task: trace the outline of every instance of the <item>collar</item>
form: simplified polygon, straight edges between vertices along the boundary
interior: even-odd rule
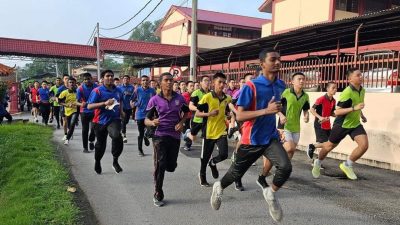
[[[209,93],[207,92],[203,89],[200,87],[200,89],[199,89],[201,92],[207,94],[205,93]]]
[[[174,99],[178,94],[176,92],[172,91],[172,98],[170,99]],[[164,96],[162,91],[159,92],[161,93],[157,94],[162,98],[167,100]]]
[[[353,91],[359,92],[359,94],[362,90],[363,88],[364,87],[360,86],[360,90],[358,90],[351,84],[349,84],[349,86],[352,90]]]
[[[333,99],[333,96],[331,100],[327,94],[325,94],[324,97],[329,101],[333,101],[334,97]]]
[[[114,92],[115,91],[116,91],[117,88],[113,83],[111,87],[112,90],[110,90]],[[102,85],[99,87],[103,89],[101,90],[104,90],[111,91],[104,85]]]
[[[219,98],[213,89],[211,92],[211,96],[212,94],[213,98],[217,98],[221,101],[225,100],[227,97],[225,93],[223,91],[222,94],[222,99],[219,99]]]
[[[276,76],[274,80],[275,81],[271,81],[266,78],[262,73],[261,75],[260,75],[255,79],[261,79],[259,80],[263,81],[263,83],[267,86],[271,85],[277,82],[278,81],[278,77]]]
[[[299,99],[305,94],[304,90],[302,90],[301,94],[298,98],[297,95],[295,92],[293,87],[291,87],[290,90],[290,92],[296,96],[298,100]]]

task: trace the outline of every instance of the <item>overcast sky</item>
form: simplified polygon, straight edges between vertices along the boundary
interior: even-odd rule
[[[99,22],[101,27],[111,27],[116,26],[126,21],[150,0],[0,0],[1,5],[0,36],[3,37],[61,42],[82,44],[86,44],[95,26],[96,22]],[[258,8],[265,0],[198,0],[199,4],[199,9],[204,9],[263,18],[270,18],[269,14],[259,12]],[[145,10],[129,23],[118,29],[110,31],[102,31],[103,35],[110,37],[118,36],[125,33],[131,29],[144,19],[157,4],[160,0],[152,0]],[[147,20],[153,21],[162,18],[172,5],[179,5],[185,2],[184,0],[163,0],[161,4]],[[25,63],[21,62],[5,60],[1,57],[0,62],[12,66],[13,64],[24,65]],[[191,0],[182,5],[191,7]],[[129,35],[122,37],[127,40]]]

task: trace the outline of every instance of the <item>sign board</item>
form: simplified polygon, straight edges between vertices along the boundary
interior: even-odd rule
[[[180,67],[178,66],[172,66],[169,71],[173,76],[173,79],[176,80],[180,80],[182,76],[182,71]]]

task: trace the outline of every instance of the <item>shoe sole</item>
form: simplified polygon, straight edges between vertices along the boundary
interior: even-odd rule
[[[258,180],[256,182],[259,187],[263,190],[267,188],[267,187],[264,188]]]
[[[219,210],[219,209],[221,205],[221,199],[218,200],[215,196],[216,194],[215,192],[217,191],[213,189],[215,188],[213,186],[212,196],[211,194],[210,203],[211,205],[214,210]],[[214,204],[213,200],[214,198],[216,199],[215,204]]]
[[[161,201],[157,202],[154,202],[154,205],[158,207],[161,207],[165,205],[165,203]]]

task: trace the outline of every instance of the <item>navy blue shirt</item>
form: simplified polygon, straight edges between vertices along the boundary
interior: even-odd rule
[[[134,86],[130,85],[132,84],[126,84],[128,85],[121,84],[123,85],[118,86],[118,88],[122,94],[122,98],[123,108],[124,110],[128,110],[132,109],[130,103],[133,99],[134,95]]]
[[[145,119],[147,110],[146,109],[149,102],[152,97],[156,95],[156,91],[152,88],[148,87],[149,88],[145,89],[142,87],[138,87],[136,91],[137,100],[135,104],[136,108],[137,107],[135,116],[136,120],[140,120]]]
[[[82,85],[78,87],[77,94],[77,101],[81,103],[87,102],[91,93],[93,89],[97,87],[97,85],[93,83],[91,86],[87,86],[87,85],[83,83]],[[91,110],[87,109],[87,105],[86,103],[85,107],[80,107],[80,112],[92,114],[93,112],[93,110]]]
[[[50,97],[50,89],[48,88],[39,88],[38,92],[41,104],[42,103],[49,103]]]
[[[122,94],[121,93],[117,87],[113,86],[111,90],[107,89],[104,85],[94,88],[90,95],[88,100],[88,104],[104,102],[110,99],[114,99],[119,103],[121,103],[122,98]],[[105,106],[98,108],[94,110],[94,115],[93,122],[96,123],[103,125],[107,125],[111,123],[112,121],[116,120],[120,120],[120,106],[118,105],[111,110],[106,109]]]
[[[57,97],[62,93],[60,92],[64,92],[62,91],[69,89],[64,85],[62,85],[58,88],[56,96]]]

